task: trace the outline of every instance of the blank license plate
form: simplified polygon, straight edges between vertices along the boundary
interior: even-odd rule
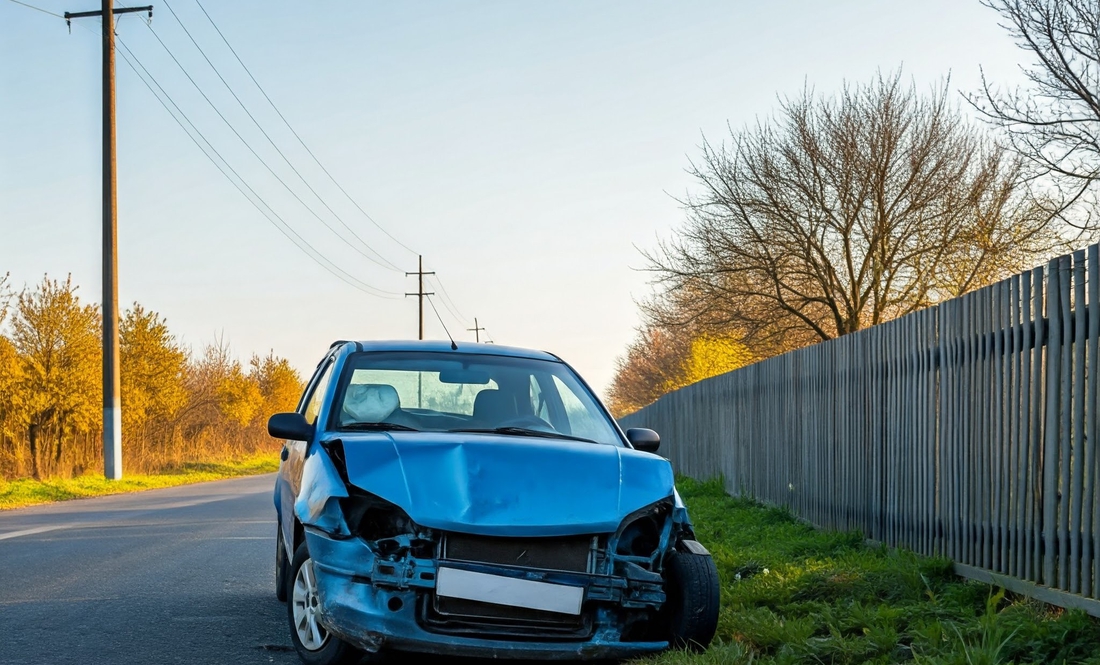
[[[580,615],[584,589],[580,587],[518,579],[445,567],[437,570],[436,594],[440,596],[565,614]]]

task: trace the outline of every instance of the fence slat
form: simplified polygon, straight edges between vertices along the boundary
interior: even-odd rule
[[[1100,498],[1096,486],[1100,476],[1097,469],[1098,456],[1097,451],[1098,438],[1097,419],[1097,408],[1100,398],[1098,390],[1097,372],[1100,361],[1098,345],[1100,338],[1100,247],[1093,245],[1087,249],[1088,291],[1088,329],[1086,407],[1086,441],[1084,457],[1087,491],[1082,500],[1088,508],[1084,522],[1085,529],[1083,547],[1083,592],[1100,600],[1100,528],[1100,510],[1096,510],[1097,502]]]
[[[1010,281],[1011,366],[1012,382],[1009,407],[1011,436],[1010,451],[1010,465],[1007,477],[1011,485],[1008,522],[1009,528],[1007,573],[1014,576],[1022,575],[1021,553],[1023,546],[1022,534],[1024,526],[1023,486],[1025,478],[1022,423],[1026,420],[1025,388],[1026,384],[1023,355],[1022,309],[1026,304],[1021,291],[1022,276],[1016,274]]]
[[[1072,286],[1071,259],[1067,256],[1058,260],[1062,329],[1063,340],[1061,350],[1061,381],[1059,413],[1061,417],[1061,427],[1057,434],[1057,439],[1059,450],[1059,462],[1057,491],[1059,512],[1058,523],[1058,585],[1060,589],[1068,589],[1069,511],[1070,467],[1070,457],[1072,402],[1071,390],[1072,382],[1072,341],[1073,327],[1071,298]]]
[[[1073,254],[1073,265],[1074,299],[1073,306],[1074,322],[1072,443],[1072,478],[1069,482],[1070,519],[1069,523],[1070,539],[1069,563],[1070,569],[1069,592],[1079,593],[1081,589],[1080,573],[1081,569],[1082,499],[1084,476],[1083,457],[1084,437],[1084,383],[1086,332],[1085,285],[1085,252],[1081,250]]]

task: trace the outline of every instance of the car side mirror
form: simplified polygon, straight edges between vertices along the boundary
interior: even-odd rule
[[[652,429],[642,428],[629,428],[625,433],[628,440],[635,449],[646,452],[654,453],[659,449],[660,443],[660,437],[658,433]]]
[[[302,414],[295,412],[289,413],[278,413],[270,416],[267,427],[269,435],[275,438],[299,441],[308,441],[313,437],[314,427],[308,423]]]

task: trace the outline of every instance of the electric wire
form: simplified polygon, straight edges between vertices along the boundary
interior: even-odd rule
[[[196,4],[206,17],[225,45],[229,50],[245,72],[283,123],[321,170],[339,190],[364,216],[369,221],[384,234],[403,248],[413,254],[420,254],[418,252],[399,240],[369,214],[347,191],[325,166],[297,132],[250,70],[217,24],[207,11],[200,0],[195,0]],[[463,315],[448,292],[440,279],[437,275],[435,281],[443,294],[443,300],[444,304],[450,312],[460,322],[469,322],[469,318]],[[213,69],[214,67],[209,59],[199,46],[195,40],[171,7],[165,0],[165,4],[192,41],[207,60]],[[228,88],[229,86],[215,68],[215,71]],[[230,88],[230,92],[237,98],[237,96]],[[237,101],[244,108],[238,97]],[[342,218],[340,223],[344,224]],[[253,122],[256,122],[253,117]]]
[[[453,305],[453,303],[448,304],[448,299],[443,294],[442,284],[437,278],[434,281],[435,286],[440,290],[441,300],[447,310],[458,323],[465,325],[469,323],[469,320],[462,316]]]
[[[350,243],[333,228],[331,224],[324,219],[297,194],[274,170],[240,133],[213,102],[158,34],[151,26],[147,24],[148,28],[173,61],[217,115],[276,180],[315,218],[319,221],[335,235],[368,260],[388,270],[392,269]]]
[[[127,45],[119,37],[118,42],[126,52],[123,56],[125,62],[192,141],[230,183],[279,231],[301,250],[330,273],[363,292],[383,298],[400,299],[400,294],[374,287],[344,271],[317,250],[286,222],[239,174],[191,121]],[[318,166],[349,201],[375,226],[393,241],[411,253],[418,253],[401,242],[369,215],[324,166],[274,103],[200,2],[196,3],[242,67],[283,122]],[[324,201],[290,162],[252,115],[222,76],[166,1],[170,12],[195,46],[252,121],[307,187],[353,236],[389,265],[388,269],[399,269],[363,241]],[[309,212],[346,243],[348,242],[318,215],[282,180],[237,131],[203,91],[147,21],[147,26],[167,53],[222,120],[268,170]],[[467,320],[460,312],[440,279],[436,277],[435,282],[442,294],[441,299],[448,310],[460,323]],[[62,15],[16,0],[8,0],[14,3],[64,20]],[[163,95],[162,99],[129,59],[137,63]],[[206,149],[185,126],[184,120],[206,145]],[[429,297],[429,302],[446,331],[440,314]],[[211,156],[210,152],[217,156],[221,164]],[[492,342],[492,338],[486,329],[486,337]],[[268,209],[266,213],[257,200]],[[377,264],[376,259],[363,255]],[[175,114],[167,103],[176,109]],[[237,180],[230,176],[227,168]]]
[[[377,228],[388,237],[403,248],[413,254],[420,254],[394,236],[371,216],[346,190],[336,179],[313,152],[281,112],[241,58],[199,0],[196,3],[241,66],[282,121],[318,166],[347,199]]]
[[[291,227],[240,175],[217,150],[187,116],[128,46],[116,36],[117,41],[124,48],[119,54],[136,75],[200,150],[215,166],[262,215],[297,247],[327,271],[360,291],[380,298],[399,299],[399,294],[379,289],[347,273],[329,260]],[[149,80],[142,76],[134,62],[144,71]],[[193,129],[194,135],[186,128],[184,121]],[[211,152],[221,160],[221,164],[211,156]],[[208,148],[203,146],[195,136],[196,134]],[[164,98],[153,89],[154,84]],[[235,176],[236,180],[227,173],[226,169]],[[259,206],[261,202],[268,212]]]
[[[23,2],[19,0],[9,0],[14,3],[28,8],[34,10],[59,18],[64,19],[64,16],[30,4]]]
[[[161,0],[180,27],[245,113],[268,142],[298,178],[343,227],[362,245],[384,262],[391,270],[402,272],[399,268],[372,247],[357,234],[315,189],[287,157],[255,117],[215,65],[171,6],[166,0]],[[341,236],[341,240],[348,241]]]

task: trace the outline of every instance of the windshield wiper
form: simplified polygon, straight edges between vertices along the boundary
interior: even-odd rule
[[[415,428],[399,424],[387,422],[355,422],[345,424],[341,426],[341,430],[366,431],[410,431],[415,432],[420,431]]]
[[[447,430],[451,432],[486,433],[495,434],[501,434],[538,437],[547,438],[557,438],[592,443],[598,443],[590,439],[559,433],[513,426],[504,426],[506,427],[488,428],[464,428]]]

